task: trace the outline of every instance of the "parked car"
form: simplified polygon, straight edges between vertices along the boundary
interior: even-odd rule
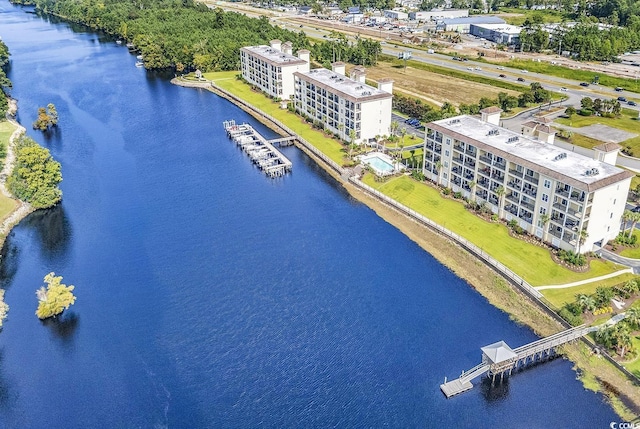
[[[500,74],[499,77],[502,78],[506,78],[506,75],[504,74]]]
[[[565,92],[567,91],[567,88],[566,87],[562,87],[561,86],[560,91]]]
[[[614,90],[618,92],[620,92],[624,90],[624,88],[620,87],[616,87]]]
[[[625,97],[621,96],[617,98],[618,101],[623,102],[627,102],[627,99]]]
[[[524,69],[522,69],[521,72],[524,73],[528,73],[528,70]]]
[[[501,66],[497,67],[498,70],[505,70],[505,67]]]
[[[483,70],[479,67],[475,67],[475,70],[477,71],[481,71]]]
[[[628,101],[628,103],[627,104],[631,106],[635,106],[638,104],[634,101]]]
[[[519,78],[518,76],[517,81],[524,82],[525,80],[524,78],[520,77]]]
[[[581,81],[580,86],[587,87],[589,86],[589,83],[583,82],[582,83]]]

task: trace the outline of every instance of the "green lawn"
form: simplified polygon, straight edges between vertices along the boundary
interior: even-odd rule
[[[535,286],[550,284],[561,284],[599,276],[616,271],[620,267],[605,261],[597,260],[591,261],[591,269],[585,273],[576,273],[554,263],[547,250],[535,245],[529,244],[522,240],[510,237],[505,226],[499,223],[491,223],[483,220],[471,213],[458,201],[442,197],[438,191],[430,186],[416,181],[406,176],[397,177],[383,183],[377,183],[371,175],[366,175],[364,179],[365,183],[469,240]]]
[[[548,289],[540,291],[549,302],[558,308],[562,307],[564,304],[572,302],[575,300],[575,296],[581,294],[590,294],[594,293],[597,287],[608,287],[624,283],[629,280],[637,277],[637,275],[629,273],[627,273],[615,277],[578,286],[560,289]]]
[[[625,257],[637,259],[640,259],[640,245],[637,247],[626,247],[620,246],[619,248],[625,250],[621,250],[620,255]],[[640,240],[640,231],[637,230],[639,229],[635,229],[633,235],[636,236],[637,240]],[[637,225],[637,227],[640,227],[640,225]],[[640,241],[637,241],[637,243],[640,243]]]
[[[5,148],[7,147],[10,137],[16,128],[16,127],[4,119],[3,121],[0,121],[0,144]],[[10,213],[15,209],[16,205],[15,199],[8,198],[1,194],[0,195],[0,220],[4,219]]]
[[[532,10],[516,8],[502,7],[499,9],[501,13],[517,14],[517,16],[502,16],[499,13],[497,16],[505,20],[509,25],[522,26],[527,18],[533,21],[533,17],[541,17],[543,23],[557,23],[562,22],[564,18],[569,16],[562,12],[553,10]]]
[[[635,156],[640,155],[640,123],[637,119],[637,112],[629,109],[622,109],[621,116],[616,118],[609,118],[597,116],[591,116],[587,117],[578,115],[574,115],[570,118],[558,118],[554,120],[558,124],[578,128],[596,124],[600,124],[637,134],[636,136],[620,143],[621,145],[630,149]],[[602,141],[594,139],[574,133],[570,141],[570,143],[583,147],[590,148],[602,144]]]
[[[300,117],[285,109],[281,109],[278,103],[275,102],[261,93],[254,91],[246,84],[241,81],[236,79],[237,71],[232,71],[228,72],[220,72],[204,73],[203,75],[207,80],[211,80],[217,85],[233,94],[282,122],[300,136],[313,145],[341,166],[344,162],[345,152],[342,144],[330,137],[325,136],[323,132],[314,129],[307,123],[303,121]]]

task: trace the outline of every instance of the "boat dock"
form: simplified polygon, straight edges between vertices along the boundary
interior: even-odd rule
[[[271,177],[277,177],[282,176],[288,171],[292,170],[292,163],[281,153],[275,147],[275,145],[284,146],[292,144],[296,137],[291,136],[267,140],[250,125],[245,123],[237,125],[234,120],[223,121],[224,129],[232,140],[247,153],[253,162],[266,174]]]
[[[521,369],[531,364],[541,362],[554,356],[556,348],[561,345],[578,339],[591,332],[596,331],[597,327],[578,326],[516,348],[512,350],[503,340],[481,348],[482,354],[482,362],[468,371],[463,371],[459,377],[447,382],[446,377],[444,383],[439,386],[447,398],[468,391],[473,387],[472,380],[487,373],[494,381],[498,374],[502,379],[505,374],[511,375],[512,371]]]

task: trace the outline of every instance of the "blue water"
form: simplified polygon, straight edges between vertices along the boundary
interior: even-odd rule
[[[371,156],[366,158],[364,162],[368,164],[378,172],[387,173],[394,171],[394,166],[377,156]]]
[[[11,49],[13,94],[19,101],[19,118],[29,129],[39,107],[54,102],[60,115],[59,130],[48,136],[29,130],[29,134],[49,148],[63,166],[63,203],[54,209],[32,214],[15,228],[6,243],[0,274],[11,311],[0,337],[0,428],[276,428],[323,427],[533,428],[604,427],[617,418],[601,396],[584,390],[569,362],[559,359],[516,375],[497,388],[481,382],[472,391],[446,401],[438,384],[479,363],[480,347],[504,338],[513,348],[537,338],[528,328],[520,327],[370,209],[355,200],[294,146],[282,151],[294,163],[293,172],[277,180],[267,179],[223,133],[222,120],[248,121],[269,138],[275,135],[232,105],[209,92],[172,86],[166,79],[135,67],[136,57],[110,40],[38,17],[0,0],[0,35]],[[35,316],[35,291],[50,270],[76,286],[77,304],[59,320],[41,323]]]

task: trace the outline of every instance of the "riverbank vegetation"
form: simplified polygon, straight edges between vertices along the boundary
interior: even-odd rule
[[[58,114],[54,104],[53,103],[49,103],[46,108],[42,107],[38,108],[38,115],[36,120],[32,125],[33,129],[37,129],[42,131],[46,131],[53,127],[57,126],[58,122]]]
[[[6,74],[6,69],[9,63],[9,52],[8,48],[4,42],[0,39],[0,118],[4,118],[7,112],[8,106],[8,102],[7,89],[11,87],[11,82],[8,78]]]
[[[41,147],[32,139],[22,134],[15,144],[16,163],[11,174],[7,180],[8,189],[18,198],[30,204],[37,209],[50,207],[58,203],[62,197],[62,192],[58,186],[62,179],[61,168],[60,164],[52,158],[48,149]]]
[[[47,286],[43,286],[37,290],[36,295],[39,301],[36,315],[41,319],[45,319],[50,317],[54,317],[58,315],[75,303],[76,299],[73,293],[75,286],[62,284],[62,276],[55,276],[55,272],[51,272],[44,277],[44,281]]]

